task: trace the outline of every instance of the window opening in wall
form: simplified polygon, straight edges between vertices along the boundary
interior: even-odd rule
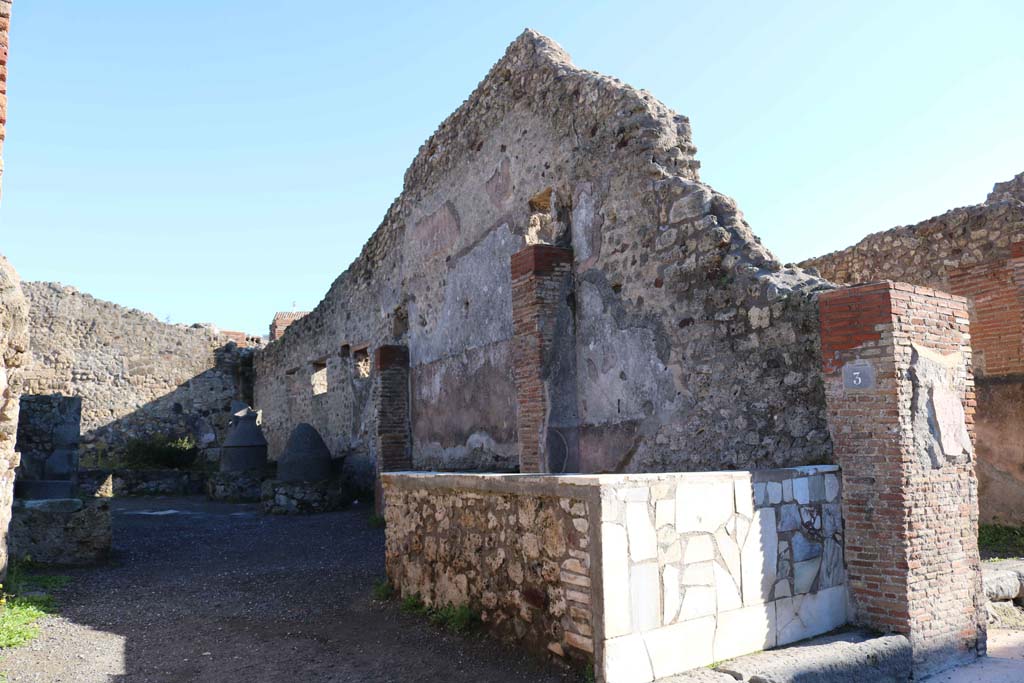
[[[351,347],[348,343],[341,346],[339,354],[342,359],[348,359],[351,355]]]
[[[371,369],[371,361],[368,347],[364,347],[353,351],[353,361],[355,376],[359,378],[369,378]]]
[[[311,382],[312,392],[314,396],[325,394],[328,388],[327,365],[325,361],[314,361],[312,364]]]

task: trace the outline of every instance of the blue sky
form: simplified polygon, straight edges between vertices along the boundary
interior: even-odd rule
[[[1023,4],[1020,0],[956,2],[522,2],[485,5],[470,2],[350,3],[333,0],[266,1],[15,0],[12,21],[8,118],[0,246],[25,279],[62,281],[94,295],[180,322],[210,321],[227,328],[264,333],[274,311],[313,307],[356,255],[401,189],[402,175],[426,137],[460,104],[523,28],[530,26],[558,40],[578,65],[613,75],[650,92],[692,121],[704,181],[736,198],[755,231],[784,262],[845,247],[866,234],[981,201],[994,183],[1024,171]]]

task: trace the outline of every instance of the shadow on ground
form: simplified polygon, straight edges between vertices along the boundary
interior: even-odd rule
[[[160,498],[114,500],[114,557],[108,566],[69,571],[73,583],[58,593],[62,617],[46,619],[39,640],[3,655],[0,667],[13,682],[137,683],[402,682],[408,681],[553,683],[579,680],[575,676],[481,636],[452,634],[428,624],[424,618],[402,613],[395,602],[382,603],[372,600],[372,584],[383,576],[383,531],[368,528],[369,509],[355,507],[347,511],[307,517],[264,517],[256,506],[210,503],[201,498]]]

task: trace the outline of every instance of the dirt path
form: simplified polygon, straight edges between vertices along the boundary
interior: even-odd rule
[[[380,604],[371,599],[372,584],[383,575],[383,531],[368,529],[366,509],[306,517],[263,517],[254,506],[212,504],[198,498],[116,499],[115,504],[115,557],[109,566],[65,572],[73,576],[72,584],[57,593],[63,616],[44,620],[41,638],[1,657],[0,668],[12,682],[52,683],[271,683],[465,681],[553,683],[577,680],[568,674],[480,636],[457,636],[431,626],[423,618],[402,613],[394,603]]]

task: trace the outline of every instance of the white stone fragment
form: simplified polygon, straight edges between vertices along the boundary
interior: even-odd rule
[[[835,502],[839,493],[839,480],[837,475],[833,474],[825,474],[825,488],[826,502]]]
[[[711,616],[660,628],[643,635],[650,658],[654,678],[659,679],[677,674],[712,663],[714,661],[713,651],[716,626],[715,618]]]
[[[605,636],[611,638],[632,632],[632,615],[630,603],[630,592],[624,588],[629,585],[629,562],[626,531],[622,526],[606,522],[602,524],[602,580],[605,620]]]
[[[748,606],[764,602],[769,598],[772,587],[776,581],[778,554],[778,537],[774,509],[767,508],[756,511],[750,530],[741,550],[741,566],[743,597],[743,604]]]
[[[720,563],[714,563],[715,584],[715,588],[717,595],[717,610],[722,611],[736,609],[742,606],[742,602],[740,592],[740,585],[737,577],[735,578]]]
[[[685,621],[708,615],[713,615],[716,610],[716,588],[709,586],[689,586],[685,588],[679,617],[679,621]]]
[[[685,565],[681,578],[682,584],[686,586],[695,585],[713,587],[715,579],[713,568],[714,561],[708,561]]]
[[[701,534],[703,535],[688,537],[683,555],[683,562],[688,565],[694,563],[706,561],[714,559],[715,555],[715,547],[711,535]]]
[[[714,643],[713,660],[720,661],[770,648],[775,646],[775,607],[773,602],[719,613]]]
[[[793,479],[785,479],[782,483],[782,500],[786,502],[791,502],[793,499]]]
[[[663,527],[673,525],[675,521],[675,500],[659,500],[656,504],[656,526],[659,530]]]
[[[713,532],[726,523],[734,512],[734,491],[730,479],[707,481],[683,481],[677,486],[676,503],[676,524],[678,532],[683,533],[698,531]]]
[[[767,486],[768,498],[768,504],[775,505],[781,503],[783,496],[783,484],[780,482],[768,482]]]
[[[777,645],[780,646],[825,633],[847,622],[847,586],[838,586],[813,593],[776,600]]]
[[[800,477],[792,480],[793,495],[797,502],[803,504],[810,504],[810,498],[809,477]]]
[[[644,502],[628,502],[626,510],[626,523],[629,541],[629,550],[631,561],[636,562],[657,557],[657,537],[655,528],[651,521],[648,503]]]
[[[630,587],[632,610],[632,621],[634,630],[647,631],[661,626],[660,606],[661,588],[659,570],[656,561],[642,564],[635,564],[631,567],[630,576]]]
[[[715,538],[721,560],[725,562],[725,567],[732,576],[736,577],[737,584],[739,583],[740,575],[740,549],[733,538],[722,530],[715,533]]]
[[[604,645],[604,679],[606,683],[649,683],[654,677],[643,636],[638,633],[607,639]]]
[[[663,586],[663,624],[668,624],[673,622],[678,613],[681,602],[680,583],[680,573],[678,568],[674,565],[668,565],[664,567],[662,580]]]
[[[750,475],[748,474],[734,480],[735,508],[736,513],[749,519],[753,514],[754,506],[754,491],[750,479]]]

